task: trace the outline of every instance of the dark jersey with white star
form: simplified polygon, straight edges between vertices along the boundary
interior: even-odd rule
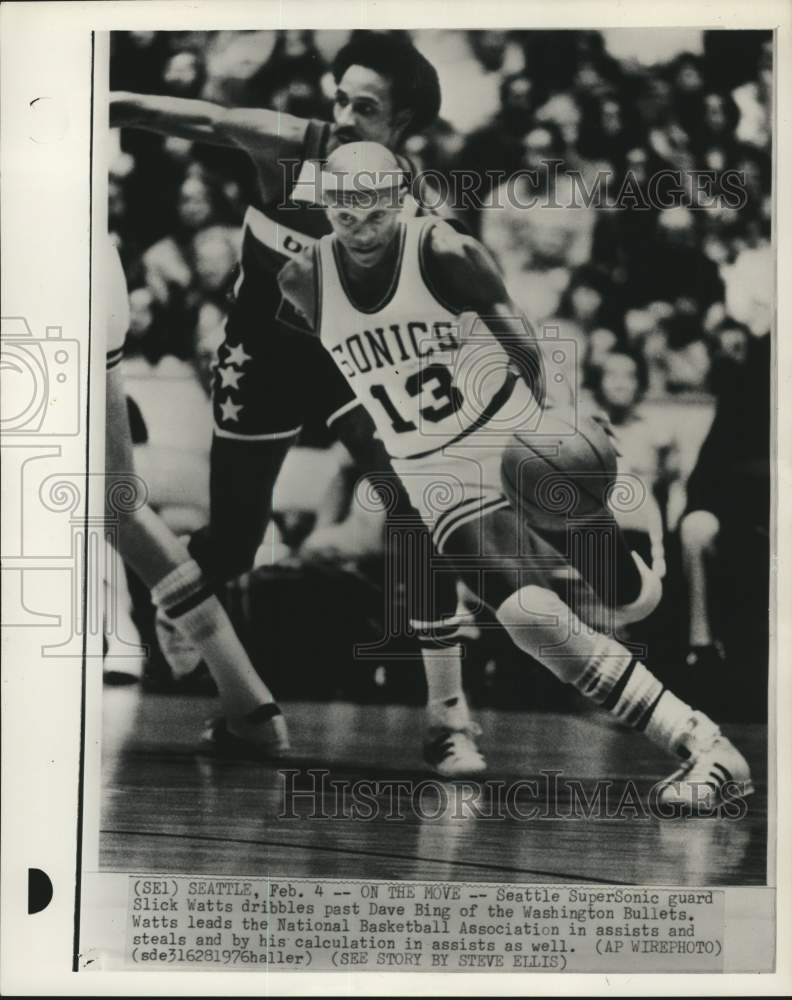
[[[287,181],[283,197],[278,201],[259,207],[250,205],[244,218],[240,273],[234,290],[236,299],[253,308],[264,321],[275,316],[281,303],[281,296],[277,281],[277,274],[289,258],[298,255],[303,249],[331,231],[321,204],[292,198],[295,183],[305,162],[325,159],[330,130],[330,123],[310,120],[305,133],[301,160],[281,163]],[[291,319],[301,326],[301,321],[294,315],[279,318]]]

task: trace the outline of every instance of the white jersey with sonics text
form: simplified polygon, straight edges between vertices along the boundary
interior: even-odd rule
[[[382,301],[368,311],[352,301],[339,265],[340,246],[332,235],[319,240],[320,276],[319,330],[322,344],[330,352],[358,398],[373,417],[380,437],[393,459],[414,459],[438,452],[476,430],[505,403],[515,386],[507,355],[483,323],[474,324],[475,316],[454,314],[437,300],[423,277],[422,245],[432,227],[445,224],[433,218],[411,220],[400,224],[400,242],[394,278]]]

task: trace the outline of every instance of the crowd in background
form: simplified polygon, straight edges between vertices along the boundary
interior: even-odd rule
[[[679,51],[666,61],[647,66],[645,53],[612,55],[607,46],[613,32],[415,32],[414,40],[437,66],[443,90],[441,120],[426,134],[407,138],[406,150],[418,171],[474,171],[481,176],[480,201],[497,179],[551,160],[561,164],[548,176],[560,204],[567,204],[568,172],[606,184],[611,199],[600,207],[564,210],[502,206],[477,208],[446,202],[497,255],[512,291],[535,320],[557,320],[566,334],[580,339],[584,364],[622,346],[644,356],[652,395],[711,388],[720,354],[740,352],[754,318],[739,271],[744,255],[767,244],[770,226],[770,133],[771,39],[768,32],[698,32],[698,52]],[[222,318],[229,278],[235,266],[239,229],[254,179],[245,155],[128,129],[111,164],[110,219],[133,290],[133,333],[142,351],[190,357]],[[333,87],[328,68],[333,53],[348,39],[348,32],[287,31],[279,33],[115,33],[111,66],[111,87],[279,109],[302,116],[326,118],[331,114]],[[691,209],[682,204],[644,207],[641,191],[661,170],[715,172],[738,171],[746,203]]]
[[[405,149],[417,171],[433,176],[442,214],[455,216],[489,247],[502,269],[511,293],[532,319],[575,344],[581,390],[610,416],[619,434],[622,468],[641,476],[651,497],[635,524],[664,570],[669,534],[689,508],[684,490],[720,394],[734,403],[734,387],[757,342],[771,327],[774,260],[770,245],[771,215],[772,38],[770,32],[612,31],[413,31],[413,41],[438,69],[443,95],[440,120],[428,132],[408,137]],[[130,286],[131,325],[128,351],[153,368],[171,357],[193,366],[204,388],[226,314],[246,205],[254,196],[252,166],[244,154],[129,129],[113,136],[109,194],[110,229],[118,244]],[[329,61],[350,35],[349,31],[122,32],[112,34],[110,88],[206,99],[227,105],[264,106],[306,117],[330,118],[334,90]],[[542,200],[515,198],[504,180],[525,167],[543,176]],[[769,359],[766,383],[752,381],[739,405],[765,413],[769,394]],[[481,177],[476,199],[463,200],[451,180],[460,170]],[[334,528],[319,512],[322,548],[343,548],[340,515]],[[604,192],[598,203],[571,205],[571,191],[577,183]],[[664,170],[681,188],[675,197],[650,185]],[[745,462],[769,456],[768,443],[752,441]],[[282,553],[294,551],[280,538]]]

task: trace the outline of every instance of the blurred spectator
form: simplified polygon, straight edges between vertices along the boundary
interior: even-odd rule
[[[624,303],[629,301],[626,290],[634,260],[646,250],[647,245],[654,241],[658,211],[649,195],[650,181],[666,166],[647,146],[635,146],[628,150],[618,168],[612,182],[612,193],[597,212],[593,237],[592,256],[599,268],[609,274]]]
[[[710,367],[710,357],[702,322],[700,317],[694,309],[681,308],[660,321],[660,327],[665,335],[666,357],[666,386],[672,392],[689,391],[706,391]]]
[[[585,96],[584,112],[579,141],[579,148],[581,155],[589,159],[607,161],[624,168],[629,152],[639,146],[643,139],[643,131],[629,104],[614,93],[608,92],[600,97],[592,98],[590,94]]]
[[[200,306],[195,333],[195,343],[194,364],[199,382],[208,398],[210,397],[214,370],[217,363],[217,352],[224,338],[224,328],[225,314],[219,307],[209,301]]]
[[[373,496],[364,504],[354,502],[350,495],[346,515],[332,523],[319,524],[303,544],[301,552],[306,558],[321,558],[345,561],[382,556],[385,550],[386,511]]]
[[[737,151],[733,164],[734,169],[739,173],[741,187],[745,194],[746,202],[741,214],[747,220],[766,216],[765,209],[769,199],[772,166],[769,155],[760,150],[744,146]]]
[[[169,42],[168,33],[151,31],[111,32],[110,90],[132,90],[145,93],[157,93],[161,81],[162,68],[168,56],[169,50]]]
[[[444,174],[449,179],[453,170],[458,168],[460,154],[465,140],[445,119],[440,119],[422,134],[409,137],[406,142],[405,150],[417,174],[428,172],[436,172]],[[435,179],[431,179],[435,189],[440,186]],[[450,195],[453,190],[449,184],[448,189]],[[434,208],[434,201],[427,202]]]
[[[772,68],[773,46],[772,36],[768,35],[763,39],[759,55],[756,78],[744,83],[734,91],[734,98],[740,112],[740,120],[735,134],[739,140],[762,149],[768,149],[771,141],[773,72]]]
[[[711,561],[718,557],[721,587],[719,596],[727,602],[725,621],[731,612],[743,628],[756,624],[756,615],[765,622],[753,636],[766,634],[770,493],[770,337],[766,334],[751,340],[744,362],[730,362],[740,366],[739,377],[723,380],[715,417],[687,486],[687,511],[680,525],[684,568],[689,600],[688,666],[696,668],[708,668],[721,662],[723,651],[710,613]]]
[[[244,106],[253,103],[249,100],[248,89],[250,81],[271,56],[277,40],[277,33],[273,31],[235,31],[227,30],[209,34],[207,49],[207,65],[209,76],[205,98],[222,104]]]
[[[765,241],[754,247],[747,247],[741,250],[732,265],[721,268],[725,285],[725,304],[728,314],[735,319],[746,324],[756,336],[761,335],[769,331],[771,325],[775,298],[775,262],[773,250],[769,242]]]
[[[730,374],[739,372],[739,367],[746,361],[751,339],[751,331],[747,326],[734,320],[730,317],[725,317],[717,326],[714,331],[715,347],[715,356],[713,360],[713,377],[710,383],[712,388],[718,393],[718,385],[722,383],[723,379],[717,371],[724,366]]]
[[[268,59],[247,83],[246,104],[252,106],[272,107],[303,117],[322,117],[328,108],[328,102],[322,93],[322,78],[326,70],[314,41],[314,32],[307,30],[284,30],[278,32],[273,50]]]
[[[494,205],[482,211],[482,239],[498,259],[515,298],[533,318],[542,319],[556,310],[562,293],[568,282],[570,270],[590,260],[595,215],[593,209],[584,206],[576,193],[576,181],[565,169],[563,158],[564,145],[559,129],[551,122],[530,128],[523,140],[523,165],[526,169],[498,187]]]
[[[121,234],[128,231],[127,212],[127,203],[124,187],[121,178],[110,176],[108,183],[108,225],[110,233],[117,237],[120,245],[121,241]]]
[[[193,351],[193,336],[189,318],[181,308],[170,309],[156,302],[149,288],[144,285],[132,289],[129,294],[130,312],[130,323],[126,346],[126,357],[144,359],[150,365],[156,365],[164,358],[171,355],[184,359],[191,358]]]
[[[130,342],[129,348],[135,353],[140,353],[140,345],[150,333],[154,324],[154,311],[155,307],[153,295],[148,287],[141,287],[133,289],[129,293],[130,319],[128,335]]]
[[[537,123],[551,123],[558,128],[563,144],[563,153],[566,169],[579,175],[586,191],[594,190],[597,182],[603,174],[613,171],[612,158],[592,159],[581,151],[579,145],[582,117],[581,106],[577,99],[570,93],[560,93],[553,96],[536,110],[535,117]]]
[[[674,116],[690,137],[700,125],[702,94],[705,84],[702,58],[689,52],[682,52],[671,62],[668,75],[673,91]]]
[[[194,50],[186,49],[174,53],[167,62],[162,77],[166,92],[175,96],[187,98],[198,98],[202,96],[207,78],[206,67],[202,54]]]
[[[716,265],[703,253],[698,244],[694,215],[690,210],[681,206],[661,210],[657,218],[654,241],[644,248],[644,252],[632,258],[627,264],[627,278],[625,290],[630,302],[636,305],[644,305],[657,299],[676,304],[683,299],[698,311],[702,312],[715,301],[723,298],[723,284]]]
[[[679,120],[673,87],[661,77],[651,75],[645,79],[643,96],[639,98],[638,107],[647,129],[647,140],[650,147],[656,155],[680,171],[689,171],[695,166],[690,144],[690,137]]]
[[[143,255],[143,262],[147,284],[157,302],[166,306],[175,292],[186,292],[193,282],[193,272],[190,265],[192,239],[198,231],[218,221],[219,214],[216,205],[216,195],[205,180],[197,175],[185,179],[180,188],[176,208],[176,221],[171,234],[151,246]]]
[[[240,246],[240,231],[232,227],[216,225],[200,230],[192,240],[192,260],[199,290],[208,298],[224,300],[230,278],[237,262]]]
[[[327,448],[316,448],[299,445],[290,450],[278,478],[273,498],[273,518],[255,560],[256,565],[276,563],[286,558],[302,556],[306,544],[316,557],[321,553],[325,558],[342,558],[350,558],[363,554],[362,550],[355,551],[354,532],[350,532],[343,544],[341,540],[344,534],[338,532],[338,524],[350,510],[352,484],[344,474],[350,464],[349,455],[339,442]]]
[[[210,392],[212,368],[217,350],[223,338],[224,326],[227,316],[227,299],[231,277],[235,270],[239,249],[239,230],[230,227],[212,226],[197,233],[192,242],[192,258],[195,274],[194,300],[196,313],[195,324],[195,363],[198,377],[208,396]]]
[[[549,93],[573,89],[578,96],[598,96],[618,85],[621,78],[621,67],[606,51],[602,34],[597,31],[548,30],[539,32],[529,31],[519,33],[525,53],[527,66],[533,79]]]
[[[465,210],[462,215],[473,233],[479,235],[480,219],[477,204],[485,202],[492,188],[519,168],[522,157],[522,141],[526,128],[530,125],[535,104],[535,86],[530,78],[523,73],[509,75],[502,81],[500,93],[500,108],[492,121],[470,133],[465,140],[454,165],[458,171],[478,175],[480,182],[471,201],[471,206],[461,206]]]
[[[693,28],[666,28],[654,30],[630,30],[620,27],[602,31],[607,52],[613,57],[621,62],[654,69],[661,69],[663,65],[683,53],[697,54],[703,51],[703,31]]]
[[[590,265],[576,269],[573,274],[560,302],[558,316],[575,321],[584,332],[590,335],[595,331],[610,330],[613,334],[613,344],[622,333],[624,308],[615,289],[607,276]]]
[[[437,68],[443,96],[441,114],[459,133],[467,134],[488,123],[497,112],[500,104],[500,90],[503,79],[525,69],[525,58],[522,46],[506,31],[478,31],[422,30],[414,33],[414,42],[421,52]]]
[[[590,383],[596,401],[608,418],[613,428],[618,455],[617,472],[623,479],[623,487],[632,502],[620,504],[616,512],[618,522],[627,535],[629,545],[649,563],[661,577],[665,575],[666,566],[663,539],[664,521],[657,498],[658,488],[667,486],[676,473],[674,443],[667,426],[655,413],[643,410],[640,405],[648,387],[648,375],[642,359],[624,352],[614,352],[605,356],[600,365],[591,368]]]

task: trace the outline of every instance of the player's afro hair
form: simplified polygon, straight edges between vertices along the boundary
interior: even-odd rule
[[[441,92],[437,73],[433,66],[414,46],[408,38],[400,34],[390,34],[374,31],[360,31],[355,33],[351,41],[339,50],[333,62],[332,69],[334,79],[337,85],[348,68],[353,65],[359,65],[379,73],[390,81],[395,110],[407,109],[412,113],[409,126],[411,133],[423,131],[436,120],[440,110]]]

